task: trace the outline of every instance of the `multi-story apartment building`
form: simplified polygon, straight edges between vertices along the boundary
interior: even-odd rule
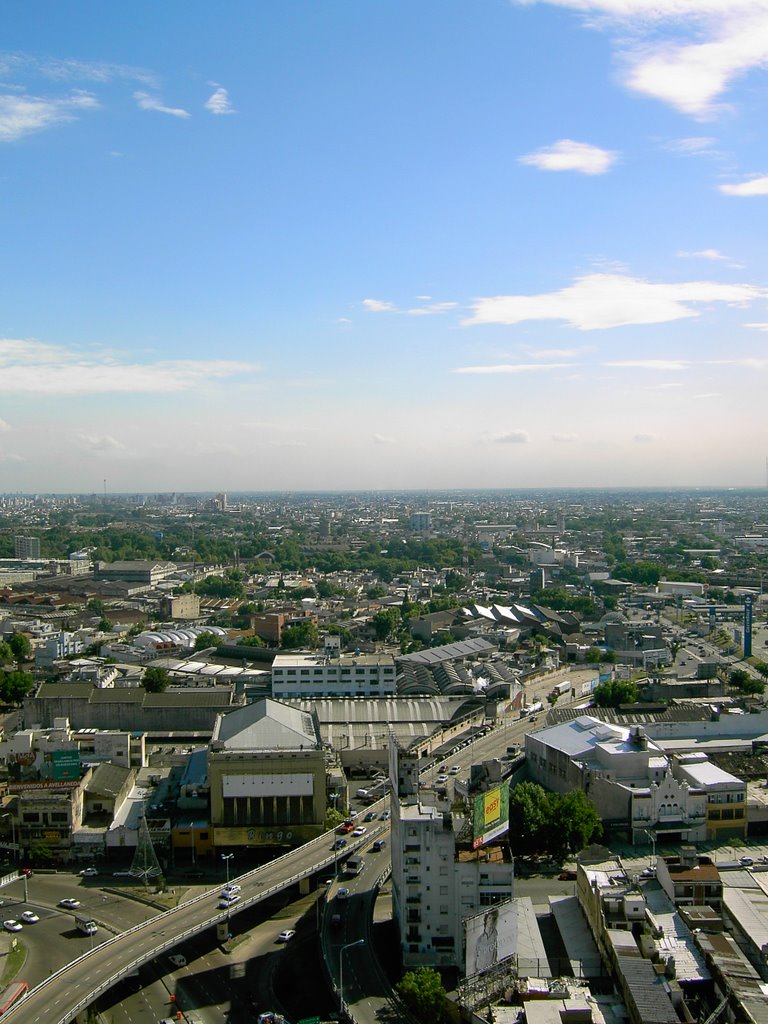
[[[377,697],[392,696],[396,691],[396,669],[392,655],[359,655],[347,657],[333,657],[317,654],[280,654],[275,657],[272,667],[272,695],[277,699],[293,699],[340,696]]]
[[[467,820],[451,811],[449,804],[434,793],[418,789],[417,755],[403,753],[393,745],[393,785],[398,798],[392,799],[392,886],[393,916],[399,927],[403,961],[406,966],[457,966],[463,971],[465,963],[465,921],[482,909],[512,899],[514,885],[514,866],[505,846],[495,843],[473,849],[472,835],[467,830]]]
[[[17,535],[15,537],[15,557],[18,559],[40,559],[41,553],[40,539],[37,537],[32,537]]]

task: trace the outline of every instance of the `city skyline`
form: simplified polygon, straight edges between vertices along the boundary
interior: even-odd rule
[[[768,0],[661,0],[649,14],[644,0],[426,0],[422,3],[253,5],[235,0],[222,11],[169,3],[96,8],[65,0],[40,18],[36,5],[11,4],[0,60],[0,214],[5,243],[0,256],[0,492],[82,492],[191,491],[411,490],[766,486],[764,393],[768,318],[764,220],[768,191],[768,154],[757,127],[768,82]]]

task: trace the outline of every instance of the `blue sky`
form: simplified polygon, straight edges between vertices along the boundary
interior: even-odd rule
[[[764,127],[768,81],[768,0],[287,0],[279,4],[231,1],[221,6],[140,0],[128,4],[7,2],[0,66],[0,491],[109,491],[533,486],[756,485],[765,484],[768,302],[768,157]]]

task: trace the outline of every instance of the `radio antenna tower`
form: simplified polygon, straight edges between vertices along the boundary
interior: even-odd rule
[[[143,806],[139,825],[137,845],[130,871],[131,875],[144,881],[145,889],[150,878],[162,880],[162,871],[153,845],[146,818],[146,810]]]

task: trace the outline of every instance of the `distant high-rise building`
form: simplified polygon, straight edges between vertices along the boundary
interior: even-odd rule
[[[39,559],[41,555],[40,539],[36,537],[20,536],[15,536],[15,557],[18,559]]]
[[[411,514],[410,519],[410,525],[413,530],[421,532],[422,531],[429,531],[432,527],[432,518],[430,513],[426,512],[416,512]]]

